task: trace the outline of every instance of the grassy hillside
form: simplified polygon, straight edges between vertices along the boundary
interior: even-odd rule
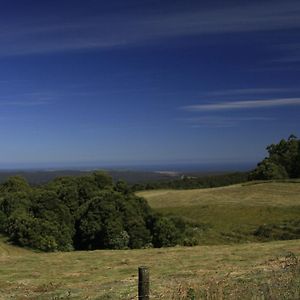
[[[261,225],[268,224],[281,224],[285,226],[296,219],[300,219],[300,181],[288,181],[286,182],[257,182],[242,184],[219,188],[192,190],[184,190],[180,191],[172,190],[161,190],[140,192],[138,195],[146,198],[151,207],[164,214],[171,215],[179,215],[202,225],[203,229],[199,234],[199,239],[202,244],[214,244],[232,242],[259,241],[252,233]]]
[[[103,251],[58,253],[36,253],[25,250],[18,250],[14,247],[0,243],[0,299],[136,299],[137,287],[137,267],[141,265],[148,265],[151,269],[151,283],[152,299],[189,299],[195,294],[199,300],[199,296],[228,295],[243,295],[243,299],[249,299],[248,296],[261,294],[261,287],[268,286],[273,295],[288,293],[293,296],[286,299],[292,299],[299,291],[300,275],[299,264],[296,257],[290,253],[300,256],[300,240],[253,244],[213,246],[181,247],[162,249]],[[187,298],[188,293],[191,297]]]
[[[0,238],[0,299],[32,299],[40,300],[53,299],[125,299],[136,299],[137,291],[137,268],[141,265],[150,266],[152,299],[300,299],[300,240],[276,241],[265,243],[255,243],[255,237],[251,234],[257,226],[265,223],[285,221],[300,218],[300,182],[268,183],[238,185],[222,188],[182,191],[146,191],[138,194],[147,198],[151,206],[164,213],[181,215],[200,224],[204,224],[201,233],[202,244],[219,244],[190,247],[133,250],[111,250],[41,253],[15,247],[6,243],[4,238]],[[222,244],[220,243],[248,241],[247,243]]]

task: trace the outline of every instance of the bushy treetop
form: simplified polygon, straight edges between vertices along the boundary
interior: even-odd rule
[[[11,177],[4,183],[0,185],[0,232],[7,235],[12,243],[19,245],[39,249],[43,251],[68,251],[74,249],[112,249],[139,248],[153,246],[169,246],[174,245],[179,241],[178,237],[183,234],[180,229],[175,226],[171,219],[161,217],[153,212],[145,200],[134,195],[124,181],[113,183],[112,178],[103,172],[95,172],[90,175],[79,177],[60,177],[45,185],[37,187],[30,187],[22,177]]]
[[[278,143],[267,146],[268,156],[263,161],[258,164],[256,169],[250,174],[250,179],[254,180],[255,179],[261,180],[262,179],[273,179],[296,178],[300,178],[300,141],[295,135],[291,135],[287,140],[283,139]]]

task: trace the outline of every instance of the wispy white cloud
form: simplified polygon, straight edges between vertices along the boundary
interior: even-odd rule
[[[263,94],[278,93],[288,93],[298,91],[296,92],[300,91],[300,89],[292,88],[245,88],[243,89],[232,89],[215,91],[211,91],[203,93],[202,94],[202,95],[212,97],[219,96],[217,97],[228,96],[232,96],[253,95]]]
[[[278,57],[270,60],[269,63],[282,63],[290,65],[289,63],[296,63],[300,62],[300,42],[295,42],[297,43],[286,43],[273,45],[273,48],[278,50],[279,52]]]
[[[51,103],[48,101],[40,100],[34,101],[36,100],[30,101],[1,101],[0,99],[0,106],[33,106],[37,106],[49,104]]]
[[[59,98],[59,94],[47,91],[36,91],[38,90],[28,91],[29,90],[22,92],[15,93],[17,92],[12,92],[4,96],[0,97],[0,106],[12,106],[27,107],[40,106],[52,104],[56,102]]]
[[[184,118],[179,120],[188,123],[192,128],[213,127],[215,128],[234,127],[238,125],[243,122],[267,122],[274,121],[274,118],[266,117],[252,116],[238,117],[234,116],[230,117],[218,116],[201,116],[203,117]]]
[[[300,98],[284,98],[282,99],[257,100],[238,101],[224,102],[213,103],[209,104],[200,104],[187,106],[183,107],[184,110],[189,111],[218,111],[227,110],[246,109],[265,108],[270,107],[293,106],[300,106]]]
[[[197,8],[182,12],[174,11],[167,13],[155,12],[144,14],[117,13],[109,15],[99,15],[93,18],[88,17],[67,22],[58,18],[49,20],[43,16],[39,19],[23,20],[18,23],[15,19],[10,23],[6,22],[0,25],[0,55],[21,55],[25,54],[54,52],[83,49],[101,49],[124,46],[138,45],[168,38],[195,35],[231,33],[240,32],[265,31],[300,28],[300,2],[295,0],[286,1],[263,1],[259,3],[243,5],[218,9],[205,10]]]
[[[286,55],[286,56],[279,58],[275,60],[273,60],[274,62],[287,63],[296,63],[300,62],[300,53],[298,54]]]

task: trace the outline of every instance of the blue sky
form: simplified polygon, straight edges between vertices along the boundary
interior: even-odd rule
[[[103,1],[99,0],[21,1],[1,1],[0,20],[0,167],[5,168],[13,167],[153,164],[160,163],[241,163],[256,162],[265,156],[265,146],[291,134],[300,135],[300,1],[193,1],[121,0]]]

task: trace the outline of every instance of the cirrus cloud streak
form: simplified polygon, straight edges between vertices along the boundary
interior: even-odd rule
[[[284,98],[280,99],[257,100],[238,101],[222,102],[208,104],[199,104],[186,106],[182,107],[184,110],[189,111],[201,112],[202,111],[215,111],[244,109],[248,109],[265,108],[271,107],[294,106],[300,106],[300,98]]]
[[[204,9],[196,6],[182,12],[179,7],[173,11],[162,14],[160,10],[149,13],[138,13],[134,12],[121,14],[117,13],[105,14],[98,11],[93,16],[83,15],[79,18],[72,18],[65,22],[65,17],[58,12],[58,16],[52,17],[43,14],[34,18],[24,18],[20,20],[13,19],[3,22],[4,16],[0,16],[0,56],[23,55],[29,54],[57,52],[75,50],[100,49],[107,49],[119,47],[144,45],[149,43],[160,42],[172,38],[217,34],[244,33],[251,32],[292,30],[300,28],[300,21],[299,17],[300,9],[299,1],[291,0],[281,1],[275,0],[262,3],[254,3],[217,8]]]

